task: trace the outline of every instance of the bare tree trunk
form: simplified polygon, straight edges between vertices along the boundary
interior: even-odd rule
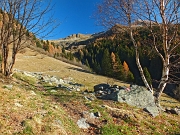
[[[169,77],[169,66],[168,68],[169,62],[169,57],[167,56],[165,61],[163,62],[163,66],[162,77],[159,85],[158,86],[157,90],[154,95],[155,99],[155,102],[158,107],[161,108],[160,103],[160,99],[161,95],[163,92],[167,84]]]
[[[2,73],[6,76],[7,76],[7,72],[8,62],[8,55],[9,51],[8,46],[4,45],[3,44],[2,53],[2,68],[1,66],[2,70]]]
[[[147,81],[146,76],[145,78],[144,73],[140,62],[139,57],[138,46],[133,36],[132,29],[130,31],[130,36],[132,41],[135,48],[135,53],[136,53],[135,57],[136,59],[136,63],[140,73],[140,75],[144,83],[144,84],[149,91],[153,94],[153,88],[151,88]]]

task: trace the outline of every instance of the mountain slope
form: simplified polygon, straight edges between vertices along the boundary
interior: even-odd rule
[[[19,53],[17,56],[17,60],[14,68],[21,70],[33,72],[40,72],[51,75],[54,75],[61,78],[72,77],[76,82],[81,83],[85,85],[85,89],[93,90],[93,86],[100,83],[115,83],[118,85],[130,85],[128,84],[124,84],[124,83],[117,80],[112,79],[107,77],[101,76],[95,74],[89,73],[81,68],[67,63],[63,62],[47,56],[34,51],[29,49],[30,48],[25,48],[27,49],[24,49],[23,53]]]
[[[0,134],[34,134],[41,135],[39,134],[82,135],[90,135],[101,134],[108,135],[112,134],[116,135],[133,134],[141,135],[152,134],[180,134],[180,116],[164,113],[159,116],[153,118],[146,113],[141,109],[129,106],[128,105],[111,101],[96,99],[91,92],[94,85],[105,82],[115,83],[121,86],[128,86],[130,85],[118,81],[86,72],[79,67],[68,64],[39,53],[28,48],[25,48],[17,57],[15,68],[22,71],[38,72],[49,75],[55,75],[60,78],[64,79],[68,77],[73,78],[74,82],[85,85],[80,92],[64,90],[65,89],[58,88],[52,84],[48,84],[40,81],[26,74],[22,76],[15,72],[12,80],[1,79],[0,86],[0,95],[1,99],[0,106]],[[99,118],[91,119],[87,119],[90,126],[88,129],[80,129],[77,125],[77,121],[88,114],[93,112],[98,114]],[[164,94],[163,95],[161,101],[161,105],[168,107],[180,107],[180,103]]]

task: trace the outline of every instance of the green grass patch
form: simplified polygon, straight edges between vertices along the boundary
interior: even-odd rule
[[[130,127],[127,125],[118,125],[112,124],[109,124],[105,125],[105,126],[101,128],[101,131],[102,135],[133,135],[134,133],[132,131],[131,127]]]
[[[24,75],[23,73],[15,73],[14,72],[13,77],[17,78],[17,79],[25,82],[32,85],[36,84],[36,79],[33,77]]]

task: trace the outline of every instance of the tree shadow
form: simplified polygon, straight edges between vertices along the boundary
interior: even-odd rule
[[[69,69],[81,72],[92,74],[95,74],[93,72],[85,70],[85,69],[76,68],[72,67],[67,68]]]

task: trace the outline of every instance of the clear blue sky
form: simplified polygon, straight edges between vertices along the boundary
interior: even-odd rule
[[[52,3],[55,4],[53,9],[54,15],[54,17],[60,21],[61,23],[59,27],[51,34],[54,36],[48,38],[51,39],[56,39],[63,38],[69,35],[74,34],[80,33],[85,34],[91,34],[103,31],[103,27],[99,26],[97,26],[96,21],[97,20],[93,18],[93,14],[96,10],[97,6],[98,3],[102,1],[103,0],[52,0]]]

